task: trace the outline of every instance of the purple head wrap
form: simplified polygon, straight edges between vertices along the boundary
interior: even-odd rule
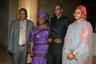
[[[38,17],[46,17],[48,20],[48,16],[47,13],[43,12],[39,12],[37,16]]]

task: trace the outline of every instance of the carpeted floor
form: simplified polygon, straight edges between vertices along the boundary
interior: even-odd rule
[[[7,52],[5,47],[1,46],[0,47],[0,64],[11,64],[11,58],[9,54]],[[93,60],[93,64],[96,64],[96,56],[92,57],[95,58]]]
[[[1,46],[0,47],[0,64],[11,64],[11,58],[9,54],[7,52],[5,47]]]
[[[96,64],[96,56],[94,56],[93,59],[93,64]]]

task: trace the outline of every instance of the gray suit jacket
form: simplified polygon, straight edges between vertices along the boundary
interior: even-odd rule
[[[19,33],[20,23],[19,19],[13,21],[12,22],[9,29],[8,40],[8,50],[12,52],[13,53],[14,53],[18,52],[19,46]],[[26,50],[27,48],[29,35],[31,31],[33,26],[34,26],[33,22],[29,20],[27,20],[26,29],[26,40],[27,38],[26,45]]]

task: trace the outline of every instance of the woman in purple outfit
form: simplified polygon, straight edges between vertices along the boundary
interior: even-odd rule
[[[32,64],[46,64],[46,62],[47,58],[46,60],[47,55],[48,43],[48,36],[49,32],[48,23],[48,18],[47,14],[43,12],[39,12],[38,15],[37,26],[33,28],[29,38],[29,40],[31,44],[31,54],[33,54],[32,59]]]

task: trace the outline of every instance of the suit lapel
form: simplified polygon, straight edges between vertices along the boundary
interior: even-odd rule
[[[29,34],[29,26],[30,28],[28,20],[26,20],[26,40],[28,40]],[[17,33],[18,41],[19,43],[19,39],[20,27],[20,22],[19,19],[16,26],[17,28]]]
[[[17,33],[18,41],[19,43],[19,38],[20,26],[20,22],[21,21],[17,20],[17,26],[16,24],[17,29]]]
[[[27,19],[26,24],[26,40],[28,40],[29,34],[29,23]]]

